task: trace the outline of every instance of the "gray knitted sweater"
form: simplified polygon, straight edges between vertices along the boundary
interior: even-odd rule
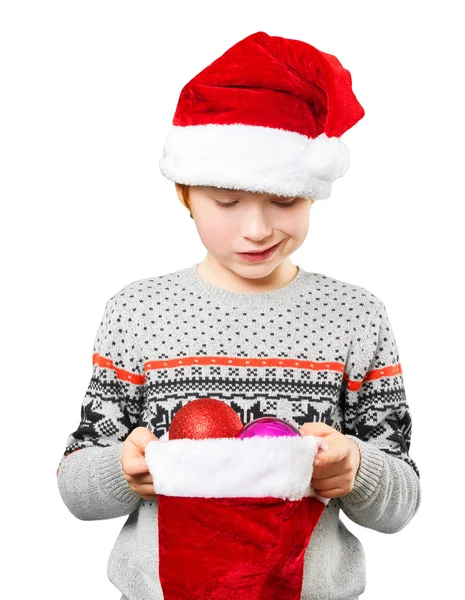
[[[314,531],[305,558],[302,600],[355,600],[366,587],[364,547],[339,518],[340,509],[355,523],[385,533],[395,533],[407,525],[419,508],[421,498],[418,467],[409,455],[412,425],[395,338],[383,302],[365,288],[300,268],[295,279],[283,288],[257,294],[241,294],[220,288],[201,279],[194,265],[175,272],[131,282],[108,300],[94,343],[92,376],[82,403],[79,427],[69,435],[57,472],[58,487],[64,503],[75,517],[84,520],[107,519],[128,515],[110,555],[107,575],[127,600],[161,600],[163,596],[158,577],[157,501],[145,501],[128,486],[120,462],[123,441],[136,426],[146,426],[159,438],[168,431],[173,416],[186,402],[199,397],[213,397],[231,405],[245,423],[262,416],[279,416],[300,427],[305,422],[323,422],[354,439],[361,450],[361,464],[351,493],[329,501]]]

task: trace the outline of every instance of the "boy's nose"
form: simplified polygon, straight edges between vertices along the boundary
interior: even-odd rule
[[[273,229],[270,220],[270,218],[263,209],[249,210],[244,217],[241,229],[244,236],[258,243],[271,236]]]

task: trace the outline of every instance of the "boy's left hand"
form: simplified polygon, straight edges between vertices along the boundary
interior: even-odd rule
[[[298,429],[303,436],[310,435],[324,438],[323,442],[328,446],[326,450],[320,449],[315,458],[313,473],[311,484],[313,489],[321,496],[327,498],[335,498],[346,495],[353,489],[354,481],[360,465],[361,458],[359,448],[355,441],[322,422],[306,423]],[[316,465],[317,459],[321,464]]]

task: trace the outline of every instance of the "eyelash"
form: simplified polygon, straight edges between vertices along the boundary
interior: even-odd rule
[[[291,201],[293,202],[286,203],[282,203],[272,202],[278,206],[283,207],[288,207],[292,206],[296,204],[296,200]],[[217,205],[224,208],[229,208],[237,204],[237,201],[228,204],[224,204],[220,203],[217,200]]]

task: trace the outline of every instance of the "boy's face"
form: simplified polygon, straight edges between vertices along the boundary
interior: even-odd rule
[[[259,279],[267,276],[288,257],[298,249],[304,241],[308,232],[310,207],[312,203],[311,198],[278,196],[270,194],[220,188],[209,186],[189,186],[189,203],[199,235],[209,254],[208,261],[226,267],[241,277]],[[252,251],[261,251],[279,243],[279,245],[270,257],[258,262],[248,262],[240,253]],[[183,202],[180,188],[176,185],[179,200]]]

